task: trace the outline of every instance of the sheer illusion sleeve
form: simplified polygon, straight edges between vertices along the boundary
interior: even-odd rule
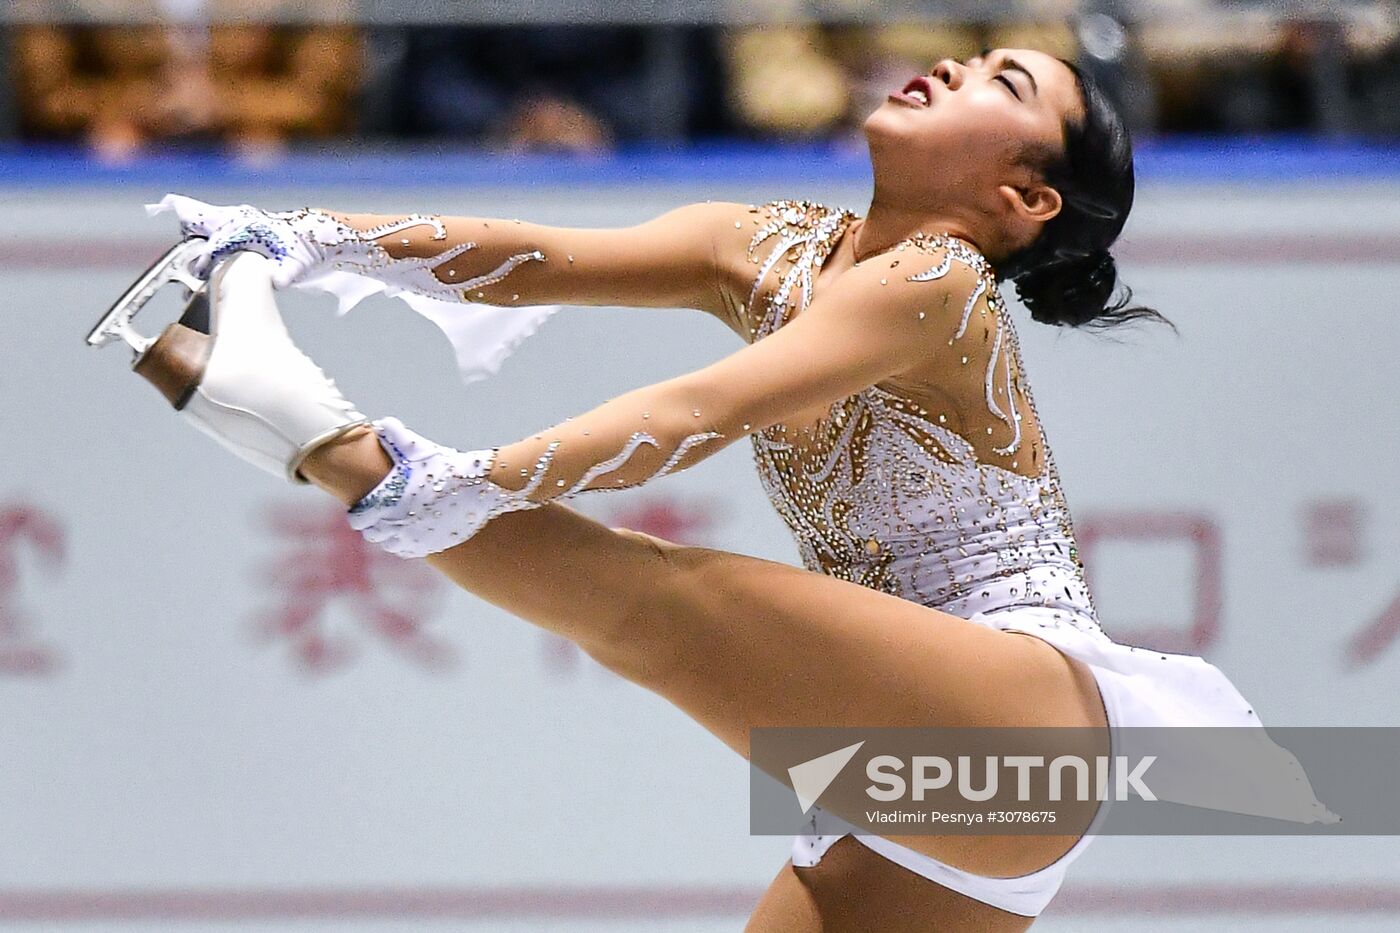
[[[506,357],[562,305],[618,305],[638,307],[687,307],[705,311],[733,326],[733,298],[722,285],[738,229],[754,209],[725,201],[683,205],[635,226],[612,228],[566,228],[500,218],[419,214],[349,214],[311,208],[280,212],[266,211],[247,205],[217,206],[172,193],[146,209],[152,214],[175,213],[185,237],[204,240],[192,271],[203,276],[225,256],[244,250],[257,252],[274,261],[274,285],[334,294],[343,315],[366,297],[380,293],[398,298],[439,327],[454,347],[463,380],[469,383],[495,373]]]

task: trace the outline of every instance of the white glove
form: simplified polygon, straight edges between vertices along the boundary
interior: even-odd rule
[[[519,491],[506,490],[488,479],[497,450],[462,451],[436,444],[405,427],[400,420],[390,417],[372,423],[382,445],[395,464],[388,475],[347,513],[350,526],[382,549],[404,559],[420,558],[445,550],[471,538],[491,519],[503,513],[539,507],[526,496],[540,484],[538,478]]]
[[[356,232],[323,212],[307,210],[280,213],[263,211],[249,205],[221,206],[210,205],[184,196],[168,194],[157,204],[146,206],[151,217],[166,212],[176,213],[184,238],[204,238],[208,243],[192,262],[190,272],[203,279],[220,260],[238,251],[254,251],[277,263],[272,278],[275,287],[284,288],[323,268],[335,247],[360,239]]]

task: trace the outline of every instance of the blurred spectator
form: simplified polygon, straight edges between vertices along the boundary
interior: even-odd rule
[[[1400,5],[1392,4],[1384,7],[1357,12],[1346,25],[1346,42],[1350,60],[1349,74],[1355,111],[1356,129],[1362,133],[1400,137]]]
[[[827,135],[841,123],[850,107],[851,91],[848,75],[826,48],[822,29],[816,26],[767,26],[735,30],[727,41],[731,103],[740,122],[760,135],[785,137],[789,139]]]
[[[1160,117],[1156,126],[1160,132],[1395,132],[1400,122],[1394,94],[1400,87],[1400,65],[1394,48],[1400,27],[1395,8],[1353,9],[1342,16],[1318,21],[1284,18],[1263,9],[1203,18],[1204,5],[1194,0],[1189,14],[1172,19],[1155,19],[1142,25],[1137,32],[1154,74]]]
[[[335,26],[291,27],[239,23],[207,25],[207,19],[220,10],[213,0],[164,0],[136,3],[111,0],[83,0],[69,5],[85,14],[160,14],[163,25],[106,26],[32,25],[14,29],[14,65],[23,131],[33,139],[82,139],[104,158],[122,159],[152,145],[183,141],[226,143],[248,152],[276,149],[292,138],[321,137],[344,132],[350,127],[351,101],[360,68],[359,39],[354,28]],[[242,0],[234,12],[249,18],[275,18],[285,0]]]
[[[1299,100],[1299,91],[1305,91],[1292,73],[1293,64],[1286,55],[1276,59],[1275,54],[1286,43],[1285,26],[1263,13],[1236,15],[1217,29],[1202,29],[1199,21],[1191,18],[1155,20],[1141,27],[1140,38],[1154,75],[1158,97],[1159,129],[1171,132],[1213,132],[1229,127],[1249,133],[1296,126],[1308,117],[1306,96]]]
[[[665,110],[683,136],[712,136],[725,130],[722,109],[715,105],[720,78],[710,29],[676,29],[678,66],[669,76],[655,71],[658,59],[650,45],[658,36],[653,29],[628,26],[554,26],[454,27],[433,26],[379,31],[372,40],[377,86],[371,92],[371,111],[380,115],[375,129],[397,136],[448,137],[512,148],[602,151],[621,143],[641,142],[658,136],[657,107]]]

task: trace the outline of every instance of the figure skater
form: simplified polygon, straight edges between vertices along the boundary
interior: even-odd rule
[[[423,558],[465,590],[575,643],[606,667],[666,698],[744,756],[753,726],[1080,727],[1095,736],[1129,725],[1258,726],[1249,705],[1217,669],[1200,659],[1121,646],[1103,634],[1088,590],[1056,469],[1031,396],[1002,282],[1010,278],[1035,321],[1094,328],[1160,315],[1128,304],[1109,251],[1126,220],[1135,190],[1129,134],[1105,97],[1074,65],[1032,50],[994,50],[911,79],[865,121],[876,185],[865,216],[802,201],[692,204],[630,229],[563,229],[491,218],[357,215],[307,209],[280,214],[167,197],[187,236],[93,331],[94,344],[121,335],[138,350],[136,366],[191,422],[252,463],[334,494],[364,537],[403,558]],[[399,295],[439,321],[500,323],[457,328],[458,347],[496,358],[519,338],[530,308],[559,304],[697,308],[718,317],[748,345],[708,367],[633,391],[515,444],[465,452],[428,441],[391,417],[370,423],[290,341],[274,302],[274,286],[321,287],[350,301],[377,290]],[[1087,840],[1088,815],[1054,835],[821,835],[802,836],[748,922],[751,931],[1025,930],[1048,904]],[[806,570],[606,527],[561,505],[571,497],[638,485],[691,466],[747,435],[766,493],[795,535]],[[196,294],[186,315],[152,342],[129,325],[133,311],[165,279],[184,280]],[[1302,814],[1324,813],[1304,781],[1295,805]]]

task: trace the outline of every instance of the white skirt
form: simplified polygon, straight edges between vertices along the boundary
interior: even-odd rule
[[[1336,822],[1340,819],[1318,800],[1296,756],[1272,742],[1251,705],[1219,669],[1198,656],[1168,653],[1113,642],[1091,618],[1068,621],[1065,609],[1021,607],[975,614],[968,621],[1003,630],[1035,635],[1088,667],[1098,684],[1110,728],[1115,729],[1113,754],[1137,760],[1152,741],[1161,749],[1161,733],[1147,733],[1145,729],[1192,728],[1203,732],[1184,732],[1172,739],[1172,754],[1153,763],[1151,789],[1158,799],[1208,809],[1308,824]],[[1244,730],[1229,733],[1229,748],[1203,730],[1226,728]]]

